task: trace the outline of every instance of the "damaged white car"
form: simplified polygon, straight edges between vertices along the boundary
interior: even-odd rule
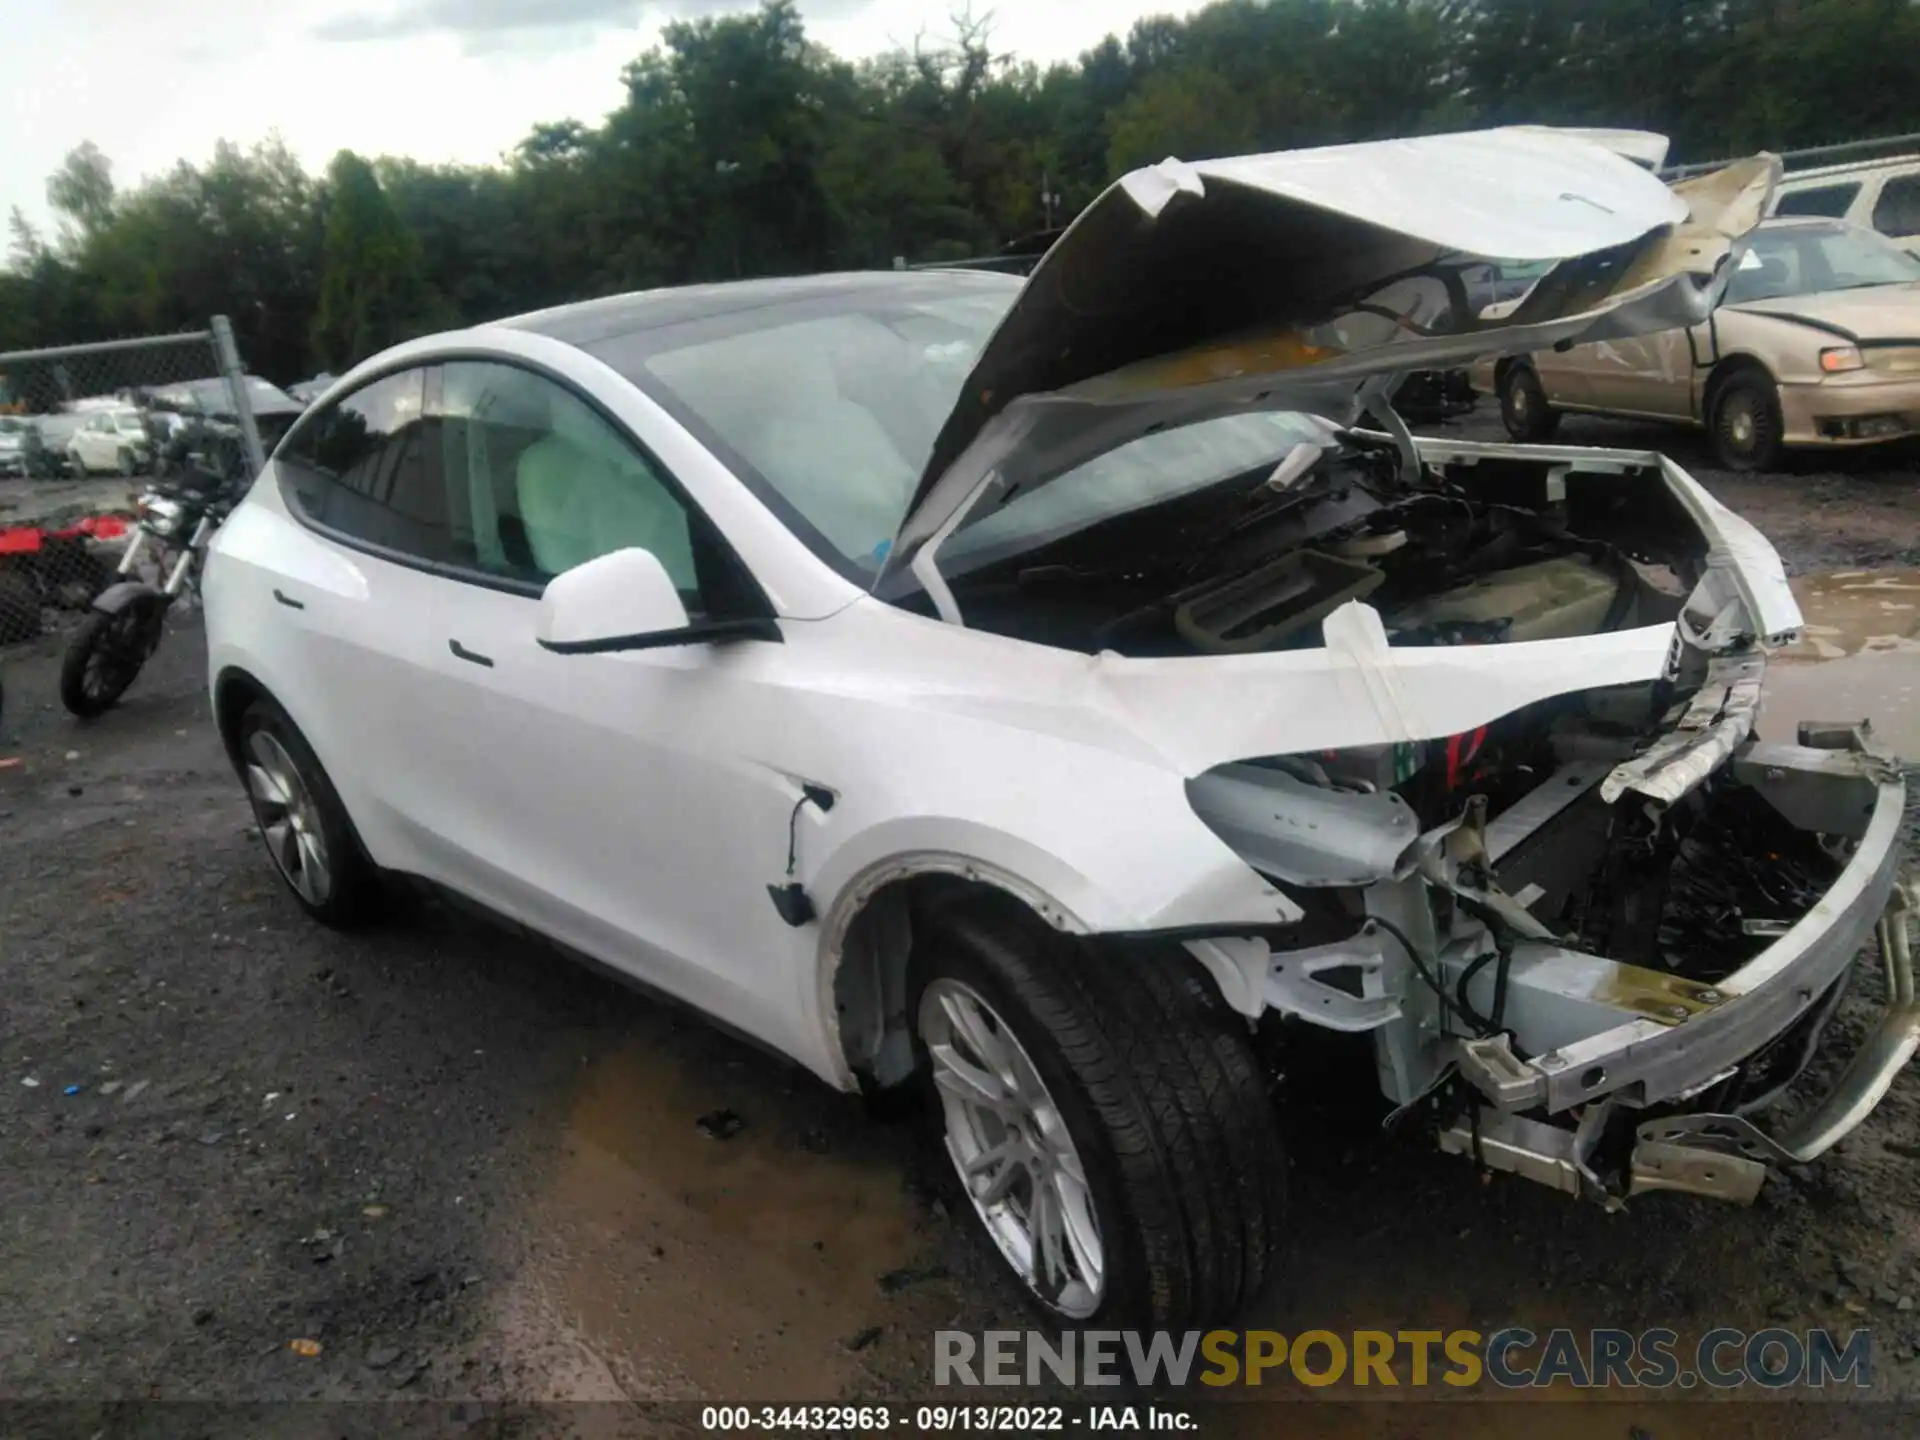
[[[612,297],[400,346],[335,383],[293,431],[216,540],[205,583],[214,710],[274,861],[303,906],[331,923],[364,917],[385,871],[420,877],[721,1019],[847,1090],[932,1081],[946,1146],[992,1243],[1058,1320],[1176,1327],[1229,1313],[1277,1264],[1285,1167],[1268,1066],[1303,1026],[1343,1033],[1388,1106],[1430,1117],[1440,1148],[1610,1204],[1654,1188],[1750,1200],[1771,1164],[1810,1159],[1863,1119],[1916,1045],[1898,852],[1901,774],[1854,725],[1808,726],[1793,745],[1754,737],[1761,668],[1801,621],[1773,550],[1678,468],[1655,454],[1414,441],[1383,402],[1406,372],[1699,321],[1777,177],[1767,156],[1671,190],[1613,149],[1570,135],[1516,129],[1153,168],[1130,175],[1084,213],[1028,280],[935,271],[757,282]],[[1803,1068],[1875,928],[1892,982],[1888,1017],[1831,1094],[1775,1130],[1755,1117]],[[1499,320],[1469,315],[1461,271],[1492,258],[1551,267]]]

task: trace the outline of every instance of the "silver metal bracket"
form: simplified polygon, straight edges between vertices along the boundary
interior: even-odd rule
[[[1521,1110],[1537,1104],[1544,1098],[1545,1082],[1540,1073],[1513,1054],[1507,1034],[1456,1040],[1456,1063],[1462,1075],[1484,1096],[1502,1111]]]

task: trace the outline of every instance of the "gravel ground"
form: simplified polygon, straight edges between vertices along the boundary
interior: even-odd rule
[[[6,655],[0,808],[0,1400],[238,1400],[925,1397],[933,1329],[1021,1325],[1026,1312],[962,1223],[940,1159],[915,1125],[878,1120],[781,1062],[512,935],[433,902],[410,907],[379,929],[346,938],[307,923],[271,874],[208,720],[198,626],[185,616],[121,710],[83,728],[54,701],[58,634]],[[1877,1395],[1908,1395],[1920,1381],[1920,1230],[1908,1201],[1920,1172],[1920,1086],[1904,1080],[1858,1137],[1744,1211],[1657,1195],[1616,1216],[1437,1157],[1418,1139],[1381,1134],[1375,1113],[1293,1080],[1295,1261],[1238,1323],[1277,1329],[1475,1325],[1873,1326]],[[1716,475],[1682,432],[1575,419],[1568,442],[1662,446],[1775,538],[1794,572],[1920,564],[1920,509],[1911,454],[1762,479]],[[1491,436],[1478,416],[1447,433]]]

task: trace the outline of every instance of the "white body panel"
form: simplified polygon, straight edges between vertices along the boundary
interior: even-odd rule
[[[410,342],[334,383],[315,413],[385,371],[449,359],[497,359],[543,370],[638,441],[752,574],[776,619],[778,635],[602,653],[558,653],[543,642],[537,597],[438,565],[398,560],[322,531],[289,510],[275,460],[216,537],[204,580],[211,680],[242,671],[274,696],[310,740],[376,864],[433,879],[713,1014],[846,1087],[854,1083],[840,1044],[832,983],[851,916],[878,883],[917,871],[958,872],[1007,888],[1060,928],[1095,933],[1271,926],[1301,913],[1198,818],[1186,782],[1214,766],[1244,758],[1454,736],[1550,696],[1659,678],[1674,642],[1669,624],[1572,639],[1450,648],[1390,647],[1377,612],[1353,602],[1326,618],[1323,649],[1159,660],[1080,654],[933,620],[883,602],[825,562],[673,416],[602,361],[550,335],[503,325]],[[1132,184],[1178,191],[1208,177],[1404,228],[1435,243],[1506,255],[1571,255],[1684,219],[1687,209],[1637,167],[1600,148],[1520,131],[1368,147],[1369,165],[1352,164],[1352,148],[1137,172]],[[1503,454],[1601,470],[1655,467],[1705,538],[1709,567],[1682,621],[1701,634],[1740,625],[1766,641],[1789,637],[1801,622],[1772,549],[1677,469],[1652,456],[1428,444],[1429,458],[1456,466]],[[1517,223],[1502,204],[1547,190],[1558,165],[1583,202],[1527,207]],[[788,924],[767,892],[792,880],[805,888],[819,923]],[[831,791],[832,808],[803,802],[803,785]]]
[[[781,614],[782,643],[749,641],[604,655],[553,655],[535,643],[538,601],[421,571],[334,543],[289,515],[272,466],[217,536],[205,583],[212,676],[235,666],[263,682],[307,733],[377,863],[433,879],[706,1010],[840,1084],[851,1084],[827,1000],[848,904],[875,875],[919,869],[969,869],[1019,892],[1062,928],[1105,933],[1288,920],[1297,913],[1194,815],[1184,781],[1213,765],[1250,756],[1452,735],[1554,694],[1657,677],[1672,639],[1666,624],[1589,638],[1465,648],[1388,648],[1373,610],[1352,604],[1331,618],[1324,650],[1152,660],[1067,652],[922,618],[859,593],[787,534],[748,494],[689,464],[683,478],[755,567]],[[1721,553],[1737,557],[1756,610],[1782,631],[1799,623],[1770,549],[1678,471],[1668,479]],[[789,928],[766,896],[785,876],[788,825],[804,780],[827,786],[838,799],[830,813],[799,809],[794,876],[815,899],[823,924]],[[589,373],[596,394],[663,456],[693,442],[624,382]],[[551,340],[497,330],[460,337],[460,348],[551,358]],[[1437,454],[1514,453],[1515,447],[1436,446]],[[449,646],[454,641],[495,664],[464,663]]]

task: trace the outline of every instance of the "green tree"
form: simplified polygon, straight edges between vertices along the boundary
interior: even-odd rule
[[[1639,126],[1671,135],[1676,159],[1694,160],[1920,129],[1920,5],[1910,0],[1217,0],[1182,17],[1148,16],[1123,35],[1092,35],[1076,61],[1039,67],[995,49],[987,21],[962,12],[947,35],[852,65],[810,40],[794,0],[768,0],[756,11],[675,22],[624,70],[625,100],[604,122],[543,121],[498,165],[453,166],[342,155],[318,183],[275,140],[246,150],[227,145],[129,190],[117,189],[106,155],[81,145],[48,181],[55,222],[51,244],[20,226],[0,282],[0,338],[17,347],[203,325],[214,312],[232,316],[247,360],[276,380],[336,367],[426,326],[488,318],[620,289],[978,254],[1047,222],[1043,193],[1063,197],[1052,219],[1066,221],[1123,170],[1174,155],[1190,158],[1512,122]]]
[[[361,359],[431,326],[438,308],[438,298],[421,274],[419,243],[394,211],[371,166],[354,152],[342,150],[331,163],[321,200],[324,217],[318,304],[311,334],[317,360],[332,371],[344,370]]]
[[[1115,111],[1110,120],[1109,172],[1117,174],[1171,157],[1198,160],[1245,152],[1254,148],[1259,119],[1252,100],[1243,94],[1235,94],[1217,72],[1196,66],[1180,66],[1155,73]]]
[[[88,139],[69,153],[58,170],[48,180],[46,189],[49,206],[68,224],[67,236],[71,244],[80,244],[106,227],[113,218],[115,191],[109,159]]]

